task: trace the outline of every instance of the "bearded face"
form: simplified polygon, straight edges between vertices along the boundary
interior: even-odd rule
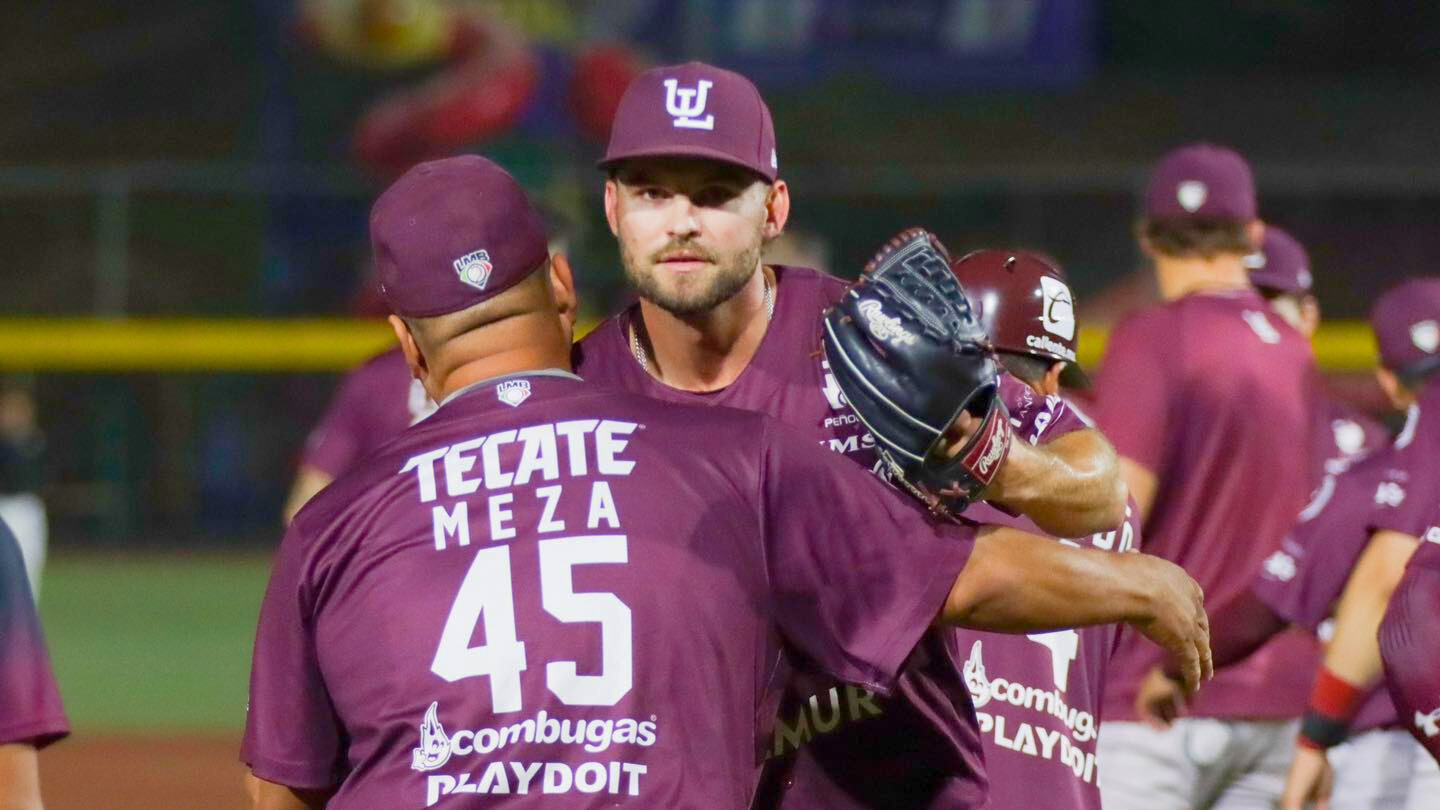
[[[619,243],[626,278],[645,299],[682,318],[699,317],[736,295],[759,268],[767,215],[766,200],[769,186],[748,171],[712,161],[669,158],[626,162],[607,187],[607,212]]]

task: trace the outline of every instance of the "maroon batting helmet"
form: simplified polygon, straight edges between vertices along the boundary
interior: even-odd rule
[[[1062,383],[1070,387],[1087,388],[1089,380],[1077,363],[1076,352],[1078,337],[1073,294],[1062,270],[1052,260],[1032,252],[994,249],[972,252],[952,262],[951,268],[965,289],[996,349],[1042,359],[1063,361],[1067,364],[1061,376]]]

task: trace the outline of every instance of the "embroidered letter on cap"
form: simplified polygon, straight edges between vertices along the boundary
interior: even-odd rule
[[[714,84],[709,80],[700,80],[695,88],[680,88],[677,79],[665,79],[664,83],[666,90],[666,112],[674,118],[673,125],[678,128],[714,130],[714,116],[704,114],[708,99],[708,91]]]

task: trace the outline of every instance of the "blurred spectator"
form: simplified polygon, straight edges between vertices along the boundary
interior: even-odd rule
[[[0,383],[0,520],[9,525],[18,540],[31,592],[37,600],[48,541],[48,525],[45,505],[39,494],[43,478],[44,437],[37,425],[35,403],[29,391],[13,384]]]

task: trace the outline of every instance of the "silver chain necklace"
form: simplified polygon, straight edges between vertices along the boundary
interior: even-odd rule
[[[630,341],[632,352],[636,360],[644,371],[650,372],[650,365],[639,337],[640,329],[643,319],[638,319],[631,325],[630,336]],[[775,286],[771,283],[770,278],[766,274],[764,290],[764,305],[768,322],[773,319],[775,304]]]

